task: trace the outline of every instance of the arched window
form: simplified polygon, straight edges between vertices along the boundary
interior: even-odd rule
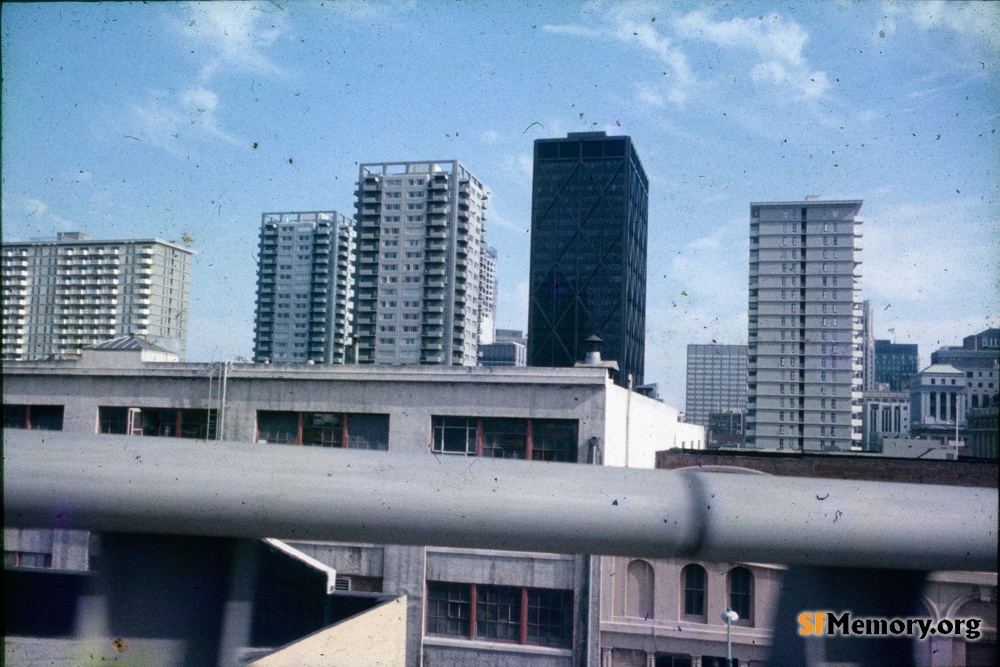
[[[706,570],[698,564],[689,564],[682,570],[683,604],[683,615],[688,616],[705,616],[706,578]]]
[[[748,568],[737,567],[730,570],[728,577],[729,601],[729,607],[739,615],[739,621],[748,624],[753,624],[754,577]]]
[[[650,564],[642,560],[634,560],[628,564],[627,575],[627,585],[625,599],[625,606],[626,616],[637,618],[650,619],[654,618],[654,573]]]

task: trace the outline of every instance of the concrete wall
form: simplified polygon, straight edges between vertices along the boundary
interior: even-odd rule
[[[669,405],[614,385],[609,380],[607,392],[607,409],[605,434],[606,446],[604,465],[644,468],[655,468],[656,452],[667,448],[680,447],[682,442],[698,442],[703,448],[705,440],[705,428],[699,425],[678,422],[678,410]]]

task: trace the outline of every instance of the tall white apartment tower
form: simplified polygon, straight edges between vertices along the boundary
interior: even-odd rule
[[[355,316],[359,363],[476,365],[479,337],[484,318],[483,270],[485,217],[488,195],[485,185],[456,160],[447,161],[372,163],[360,165],[357,194],[358,246]]]
[[[485,345],[495,342],[496,336],[495,314],[496,308],[497,280],[496,271],[497,249],[484,243],[482,255],[480,284],[481,306],[481,321],[478,344]]]
[[[4,360],[33,360],[49,355],[78,355],[83,347],[128,334],[140,335],[185,358],[192,250],[178,244],[157,239],[97,240],[82,232],[60,232],[55,240],[4,243],[2,251],[3,355]]]
[[[848,451],[860,445],[863,356],[862,307],[859,288],[861,200],[826,201],[810,196],[804,201],[751,203],[750,229],[747,448],[808,451]]]
[[[263,213],[260,234],[254,353],[254,362],[344,364],[351,345],[353,284],[352,265],[355,242],[354,221],[335,211],[322,212]]]

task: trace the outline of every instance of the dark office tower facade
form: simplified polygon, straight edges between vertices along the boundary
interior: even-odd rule
[[[888,383],[891,391],[901,391],[907,387],[909,379],[917,374],[919,370],[918,344],[897,344],[887,340],[875,340],[875,384]]]
[[[608,136],[603,132],[571,133],[565,138],[536,140],[534,146],[528,336],[528,366],[569,367],[582,360],[589,347],[586,339],[597,334],[602,340],[601,356],[620,365],[614,381],[623,386],[643,384],[644,356],[648,197],[648,180],[629,136]]]

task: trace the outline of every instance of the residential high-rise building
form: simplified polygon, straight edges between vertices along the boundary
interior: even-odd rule
[[[687,362],[685,422],[710,426],[710,413],[745,412],[747,401],[747,345],[689,344],[687,348]]]
[[[875,384],[888,384],[891,391],[903,391],[907,389],[910,378],[916,375],[919,370],[919,353],[917,344],[895,343],[889,340],[875,340]]]
[[[835,201],[809,197],[804,201],[751,203],[750,236],[747,446],[763,449],[818,450],[849,450],[860,445],[863,356],[862,305],[859,295],[860,257],[856,241],[860,236],[862,200]]]
[[[495,248],[484,243],[483,247],[480,284],[481,300],[481,323],[479,335],[479,345],[489,344],[495,341],[496,337],[495,317],[497,292],[497,277],[496,272],[497,252]]]
[[[356,205],[359,235],[356,285],[355,324],[358,339],[359,363],[476,365],[479,339],[487,313],[492,318],[492,285],[483,290],[484,238],[488,188],[458,161],[452,161],[368,163],[360,165]]]
[[[565,138],[539,139],[534,143],[528,337],[528,362],[530,366],[567,367],[583,359],[588,349],[587,339],[595,335],[603,340],[602,357],[619,363],[615,382],[625,387],[643,385],[644,359],[648,181],[632,141],[628,136],[608,136],[603,132],[571,133]]]
[[[77,355],[83,347],[132,333],[142,336],[183,358],[186,352],[186,343],[192,250],[178,244],[157,239],[97,240],[82,232],[62,232],[53,240],[4,243],[2,248],[3,356],[4,360],[30,360],[52,355]]]
[[[335,211],[323,212],[263,213],[260,233],[254,352],[254,362],[344,364],[351,341],[353,282],[352,265],[355,241],[354,221]]]

